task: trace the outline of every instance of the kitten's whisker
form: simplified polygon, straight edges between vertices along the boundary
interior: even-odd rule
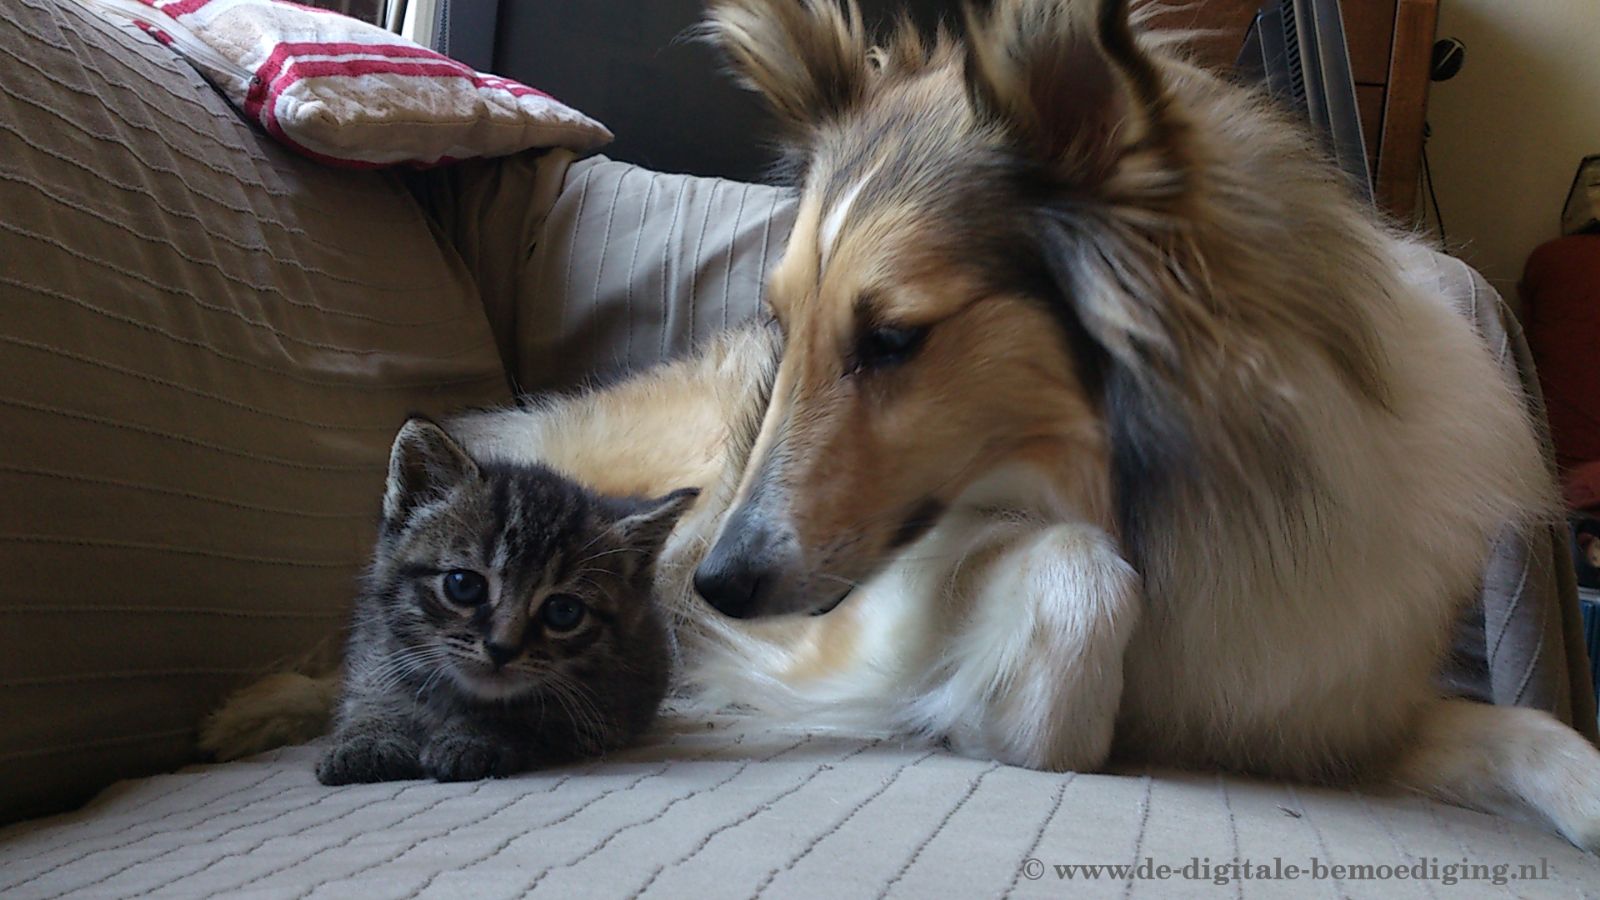
[[[575,582],[581,579],[583,583],[598,591],[602,589],[601,583],[589,577],[590,573],[601,575],[609,574],[603,570],[593,569],[588,569],[573,574],[572,578]]]
[[[602,531],[593,536],[573,553],[574,555],[579,554],[585,551],[603,538],[607,536],[608,532]]]
[[[592,743],[604,743],[601,739],[606,731],[603,713],[599,708],[596,699],[584,684],[556,670],[550,682],[554,694],[563,705],[576,728],[589,737]]]
[[[447,670],[443,666],[439,666],[433,671],[418,689],[414,697],[420,702],[422,698],[428,691],[434,682],[442,678]]]
[[[572,724],[575,735],[581,737],[581,733],[585,728],[581,712],[574,707],[569,698],[565,689],[558,680],[552,680],[544,686],[548,689],[546,695],[553,698],[560,707],[565,718]]]
[[[450,655],[448,651],[439,647],[409,648],[381,665],[369,677],[373,679],[377,690],[387,692],[417,672],[441,662]]]
[[[615,604],[616,600],[615,596],[607,586],[585,579],[584,583],[596,594]]]
[[[628,553],[635,552],[635,549],[631,547],[622,547],[609,549],[582,559],[576,565],[581,566],[593,561],[604,557],[621,553]]]

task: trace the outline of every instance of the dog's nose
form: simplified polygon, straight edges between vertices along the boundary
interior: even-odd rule
[[[501,668],[520,654],[520,648],[516,646],[489,641],[484,641],[484,647],[485,651],[496,669]]]
[[[695,572],[694,582],[697,592],[716,609],[733,618],[745,618],[755,609],[765,586],[771,583],[764,572],[737,561],[729,561],[723,565],[702,564]]]
[[[770,528],[752,520],[752,516],[735,513],[720,539],[696,570],[694,580],[695,589],[709,604],[724,614],[734,618],[745,618],[760,615],[765,611],[765,602],[780,581],[778,551],[783,543]]]

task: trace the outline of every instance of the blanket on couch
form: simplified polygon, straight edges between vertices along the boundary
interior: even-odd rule
[[[1556,837],[1521,824],[1410,798],[1327,790],[1203,774],[1160,771],[1098,775],[1041,773],[958,757],[926,745],[763,728],[738,717],[676,716],[638,747],[606,761],[466,785],[416,781],[326,789],[311,774],[318,746],[291,748],[223,766],[200,767],[117,786],[81,811],[0,831],[0,895],[21,900],[64,897],[503,898],[917,898],[940,897],[1274,898],[1279,897],[1420,898],[1501,896],[1563,898],[1600,896],[1600,864]]]

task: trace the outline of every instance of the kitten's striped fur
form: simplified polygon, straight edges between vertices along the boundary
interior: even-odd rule
[[[605,498],[542,466],[473,460],[440,426],[415,418],[399,432],[392,455],[381,532],[367,586],[357,603],[333,743],[317,769],[322,782],[332,784],[423,777],[458,780],[507,775],[531,765],[603,753],[627,743],[651,723],[671,675],[667,633],[650,595],[654,561],[661,544],[697,492],[681,491],[652,502]]]

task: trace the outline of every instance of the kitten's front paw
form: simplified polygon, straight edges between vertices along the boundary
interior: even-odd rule
[[[340,741],[327,751],[317,765],[316,774],[322,784],[332,786],[336,785],[416,779],[423,776],[423,768],[420,764],[417,744],[408,738],[395,736],[358,735]]]
[[[468,781],[494,777],[505,777],[516,773],[522,767],[517,754],[512,750],[482,736],[452,732],[445,732],[432,737],[421,752],[421,766],[428,775],[440,781]]]

